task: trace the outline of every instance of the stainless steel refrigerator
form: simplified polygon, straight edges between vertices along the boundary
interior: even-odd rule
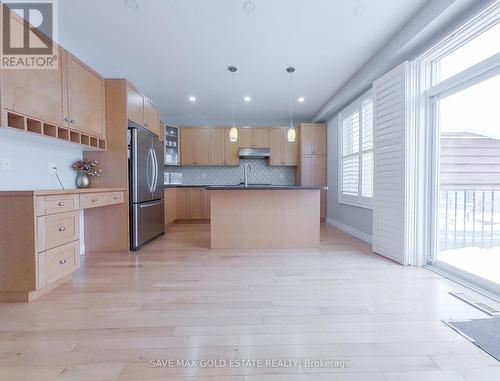
[[[164,233],[164,204],[163,197],[164,193],[163,178],[163,146],[157,136],[133,122],[129,122],[128,129],[128,142],[130,197],[130,219],[131,241],[130,246],[133,251],[140,249],[142,245]]]

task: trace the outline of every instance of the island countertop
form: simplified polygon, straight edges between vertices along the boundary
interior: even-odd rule
[[[250,185],[246,186],[242,185],[217,185],[215,186],[206,186],[205,189],[210,190],[319,190],[326,190],[325,187],[315,186],[310,186],[288,185]]]

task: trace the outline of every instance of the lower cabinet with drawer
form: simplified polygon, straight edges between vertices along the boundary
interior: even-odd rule
[[[80,241],[75,241],[56,248],[39,253],[37,265],[38,265],[37,277],[38,289],[42,288],[74,272],[80,267]]]
[[[124,203],[125,191],[112,189],[103,190],[95,189],[68,191],[38,191],[0,192],[0,302],[29,302],[71,279],[72,273],[80,267],[80,244],[83,239],[80,235],[80,211]]]

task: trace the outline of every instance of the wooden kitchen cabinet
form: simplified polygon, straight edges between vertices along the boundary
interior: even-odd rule
[[[127,86],[127,118],[131,121],[142,126],[144,122],[144,97],[132,84],[128,83]]]
[[[204,196],[203,215],[203,219],[207,219],[210,220],[211,216],[211,206],[210,191],[205,189],[203,191]]]
[[[300,127],[301,155],[306,155],[315,154],[320,155],[327,155],[327,127],[325,124],[309,123],[302,123]]]
[[[127,83],[127,118],[131,121],[147,129],[161,138],[159,109],[152,103],[152,101],[145,96],[130,83]]]
[[[279,128],[270,128],[270,147],[271,155],[268,163],[272,166],[295,166],[298,164],[297,155],[298,157],[297,141],[293,142],[289,142],[287,137],[288,127],[283,127]]]
[[[189,218],[188,209],[188,199],[189,201],[188,192],[188,188],[177,188],[176,193],[177,191],[177,219],[181,220],[185,220]]]
[[[153,133],[159,136],[160,134],[160,130],[159,111],[157,107],[148,99],[144,97],[144,127]]]
[[[270,147],[270,128],[266,127],[258,127],[254,128],[254,147],[259,148],[266,148]]]
[[[225,128],[221,127],[212,127],[210,133],[210,165],[224,165],[225,160],[224,151],[224,143]]]
[[[94,136],[101,137],[105,137],[105,84],[104,79],[98,74],[68,52],[67,57],[68,106],[68,117],[70,121],[68,126],[77,130]]]
[[[13,111],[57,125],[65,126],[68,124],[66,120],[67,116],[67,92],[65,58],[64,51],[60,48],[56,47],[59,60],[57,69],[47,70],[0,70],[1,82],[1,101],[3,109]]]
[[[204,188],[188,188],[188,219],[194,220],[203,219],[204,215]]]
[[[254,129],[252,128],[239,128],[238,131],[238,135],[239,147],[242,148],[250,148],[254,146]]]
[[[0,302],[28,302],[46,293],[70,279],[72,273],[80,267],[80,249],[83,238],[80,234],[80,211],[85,210],[85,220],[87,224],[90,214],[97,216],[101,226],[108,224],[109,209],[103,210],[97,207],[116,207],[115,196],[119,198],[119,204],[124,202],[125,189],[96,188],[88,189],[53,191],[8,191],[0,192],[0,209],[2,213],[0,220],[0,285]],[[81,201],[91,194],[103,201],[94,206],[87,205]],[[100,238],[93,234],[89,234],[94,244],[99,245]],[[90,240],[86,240],[86,247],[90,246]],[[85,233],[89,230],[86,224]]]
[[[230,128],[220,127],[212,127],[210,130],[210,165],[229,165],[234,166],[239,165],[238,142],[231,142],[229,139],[229,134]]]
[[[165,223],[165,226],[172,224],[177,218],[178,203],[177,200],[177,188],[166,188],[164,191],[164,195],[165,215],[164,219]]]
[[[210,127],[200,127],[195,129],[195,165],[210,165]]]
[[[240,148],[266,148],[270,147],[270,128],[266,127],[247,127],[239,129],[239,134],[238,139]]]
[[[183,127],[179,129],[180,133],[180,164],[186,166],[195,164],[195,129],[190,127]]]
[[[181,159],[181,165],[210,165],[210,145],[211,139],[209,127],[180,127],[181,135],[180,147]]]
[[[231,142],[229,138],[230,128],[224,128],[224,165],[233,166],[238,166],[240,162],[239,155],[239,145],[238,141],[236,142]]]
[[[201,220],[210,218],[210,197],[205,188],[195,187],[181,187],[176,189],[176,194],[177,208],[176,219],[181,220]],[[169,218],[170,223],[174,221],[170,216]],[[166,215],[169,213],[166,210]],[[167,188],[168,191],[172,190]]]

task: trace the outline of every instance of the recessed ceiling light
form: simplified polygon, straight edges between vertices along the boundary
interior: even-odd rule
[[[137,0],[123,0],[124,4],[131,9],[136,10],[140,7],[139,6]]]
[[[194,96],[189,96],[189,101],[194,102],[196,101],[196,97]]]
[[[367,6],[365,4],[361,3],[354,9],[353,14],[357,16],[364,14],[367,10]]]
[[[249,96],[245,96],[244,99],[245,102],[250,102],[251,101],[251,97]]]
[[[298,102],[303,103],[305,100],[305,98],[303,97],[299,97],[298,100]]]
[[[245,12],[249,14],[254,12],[256,7],[254,2],[250,1],[245,1],[243,4],[243,8]]]

